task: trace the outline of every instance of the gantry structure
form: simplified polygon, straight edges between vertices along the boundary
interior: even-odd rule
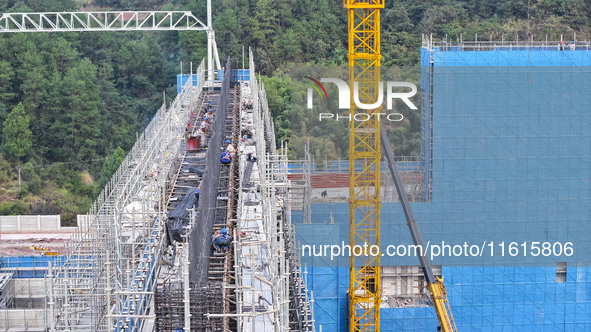
[[[207,35],[207,48],[208,52],[207,65],[208,82],[214,82],[214,61],[217,69],[222,70],[215,40],[215,34],[212,24],[211,0],[207,0],[207,24],[205,24],[189,11],[114,11],[92,12],[44,12],[22,13],[3,13],[0,17],[0,33],[33,32],[75,32],[98,31],[205,31]]]

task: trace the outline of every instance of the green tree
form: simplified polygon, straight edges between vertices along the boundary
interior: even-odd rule
[[[40,194],[42,190],[43,185],[43,181],[39,175],[39,170],[34,167],[30,160],[22,166],[22,176],[23,180],[27,182],[28,191],[34,194]]]
[[[99,105],[99,90],[96,81],[97,68],[88,59],[84,59],[66,73],[62,83],[63,105],[65,116],[63,119],[67,124],[68,129],[66,138],[67,146],[76,160],[87,160],[96,158],[98,153],[98,148],[100,144],[100,130],[102,121],[98,107]]]
[[[45,152],[47,158],[53,161],[89,161],[98,157],[104,147],[100,133],[103,121],[99,109],[99,87],[97,83],[97,68],[87,59],[83,59],[71,67],[61,80],[59,73],[54,73],[51,78],[52,86],[49,90],[46,111],[43,118],[45,123],[50,123],[48,129],[43,135],[43,144],[47,146]],[[82,164],[77,164],[76,168],[80,169]],[[53,119],[52,123],[44,117]]]
[[[107,179],[111,177],[119,167],[125,158],[126,152],[122,148],[118,146],[113,152],[111,156],[107,157],[104,162],[101,172],[101,176]]]
[[[33,121],[32,128],[34,132],[38,132],[43,129],[39,126],[43,123],[37,121],[41,114],[41,107],[47,96],[47,90],[48,86],[47,82],[47,74],[42,57],[37,49],[32,49],[23,54],[23,62],[18,75],[22,78],[22,83],[20,86],[22,103],[27,111],[32,115]]]
[[[207,49],[205,46],[207,42],[207,37],[205,33],[196,33],[192,31],[180,31],[179,34],[179,43],[181,59],[185,64],[193,61],[194,66],[198,66],[201,61],[207,56]]]
[[[118,146],[113,152],[112,155],[107,157],[104,162],[100,173],[100,177],[99,182],[97,188],[98,191],[102,190],[102,187],[108,182],[110,178],[115,172],[123,161],[125,159],[126,153],[122,148]]]
[[[255,16],[251,18],[250,24],[253,26],[252,33],[255,47],[260,47],[266,49],[270,48],[274,40],[274,38],[279,31],[279,23],[278,14],[275,1],[267,0],[258,0],[255,11]]]
[[[12,99],[17,95],[13,92],[12,83],[14,76],[14,72],[11,63],[6,61],[0,61],[0,103],[4,103],[6,104]]]
[[[30,117],[25,113],[25,109],[22,103],[19,103],[8,115],[3,125],[4,149],[6,157],[15,161],[20,162],[24,160],[24,158],[28,156],[32,145],[32,133],[29,127]]]
[[[215,19],[213,23],[214,29],[216,33],[215,37],[218,47],[223,46],[223,53],[238,57],[241,56],[242,49],[242,45],[247,45],[248,40],[242,39],[244,26],[240,21],[239,15],[241,11],[233,8],[228,8],[221,12]]]

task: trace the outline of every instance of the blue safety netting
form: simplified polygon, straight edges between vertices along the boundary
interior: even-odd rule
[[[572,257],[558,256],[538,260],[527,257],[513,261],[497,257],[472,264],[457,260],[436,259],[434,264],[441,264],[454,316],[460,331],[591,331],[591,269],[591,240],[591,188],[591,52],[582,50],[574,52],[532,50],[494,51],[429,51],[423,48],[421,55],[422,155],[424,159],[426,202],[411,204],[425,240],[473,241],[524,241],[575,242],[576,253]],[[344,266],[322,266],[322,261],[302,259],[309,272],[308,287],[314,291],[316,323],[323,326],[323,331],[344,331],[347,325],[347,304],[348,268]],[[335,224],[322,228],[299,225],[296,229],[300,243],[323,241],[319,233],[331,240],[346,233],[348,221],[348,204],[313,204],[312,221],[325,224],[332,212]],[[382,308],[381,327],[383,331],[434,331],[437,324],[436,312],[428,308]],[[412,243],[403,213],[398,202],[382,206],[382,242]],[[567,262],[566,281],[558,283],[557,262]],[[402,265],[419,265],[415,258],[396,261]],[[301,222],[301,212],[293,211],[293,221]]]

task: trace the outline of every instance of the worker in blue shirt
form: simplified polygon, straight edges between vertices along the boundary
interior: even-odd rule
[[[222,153],[220,159],[221,164],[225,165],[229,165],[231,162],[231,155],[227,148]]]
[[[228,232],[226,228],[222,228],[219,232],[220,233],[216,232],[212,238],[212,243],[211,241],[213,248],[217,251],[225,251],[229,248],[232,238],[231,236],[227,234]]]

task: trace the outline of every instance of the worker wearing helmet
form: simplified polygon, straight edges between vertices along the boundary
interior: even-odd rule
[[[231,143],[232,142],[228,139],[226,139],[225,144],[226,144],[226,148],[230,153],[231,157],[234,157],[236,153],[236,150]]]
[[[208,132],[210,131],[211,127],[211,119],[209,117],[205,116],[204,115],[203,122],[204,123],[205,123],[207,131]]]
[[[232,238],[228,233],[227,229],[225,228],[220,229],[222,230],[216,231],[212,237],[212,245],[215,250],[219,252],[220,251],[225,251],[229,248]]]
[[[571,51],[574,51],[576,48],[574,41],[571,41],[570,45],[569,47]]]

